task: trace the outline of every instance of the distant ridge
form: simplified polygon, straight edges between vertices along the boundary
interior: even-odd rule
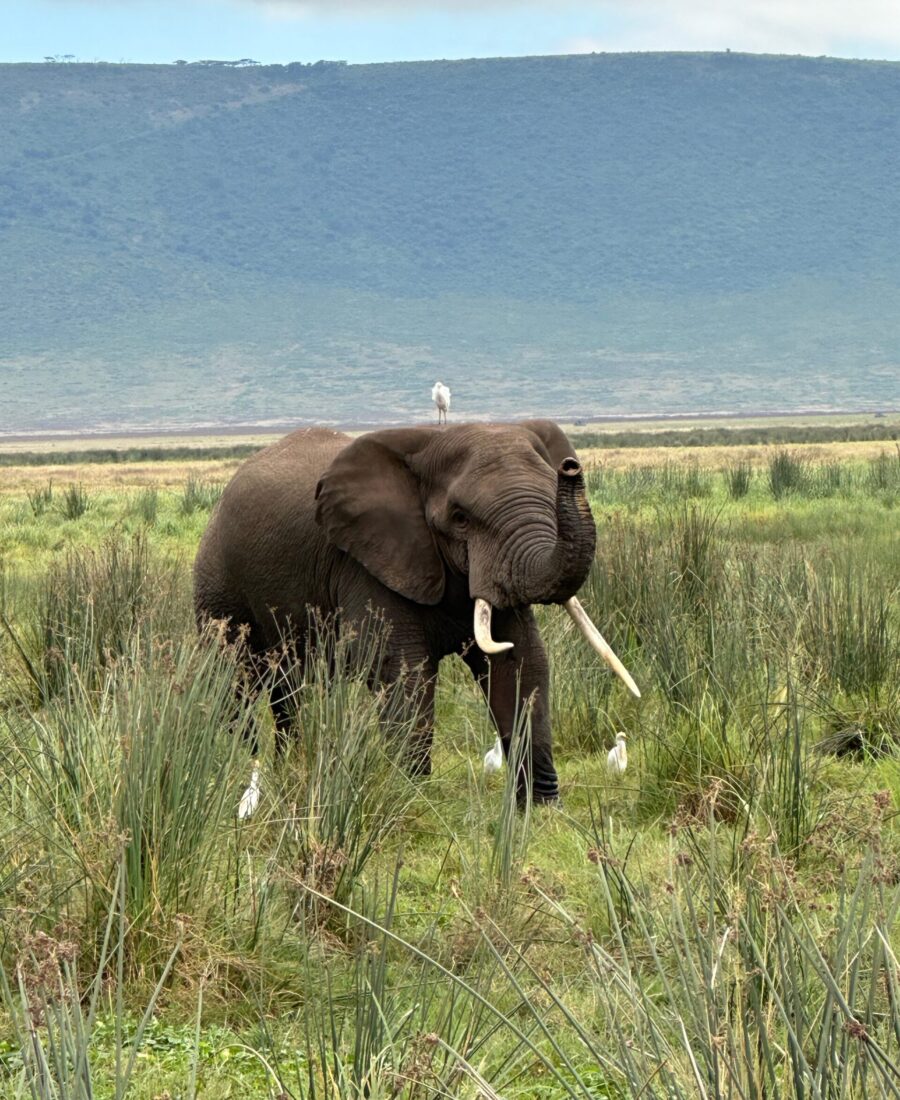
[[[537,413],[599,415],[759,410],[891,409],[900,406],[900,64],[726,53],[601,55],[362,66],[335,64],[273,66],[57,64],[0,66],[0,364],[4,431],[245,423],[270,420],[373,422],[421,419],[434,378],[450,378],[460,417]]]

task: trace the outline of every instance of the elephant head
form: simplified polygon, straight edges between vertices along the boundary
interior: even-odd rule
[[[474,607],[475,637],[481,648],[493,653],[509,646],[490,638],[491,608],[514,608],[534,604],[563,603],[598,650],[604,643],[574,597],[588,575],[595,549],[596,529],[585,493],[582,468],[566,435],[552,421],[536,420],[508,425],[463,424],[443,429],[419,428],[376,431],[356,439],[335,458],[316,488],[317,518],[329,541],[355,558],[387,587],[418,604],[438,605],[444,598],[449,573],[465,578]]]

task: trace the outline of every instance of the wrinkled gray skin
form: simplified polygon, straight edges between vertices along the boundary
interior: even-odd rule
[[[195,603],[198,619],[227,619],[233,632],[245,623],[251,656],[277,650],[286,630],[308,622],[308,607],[355,621],[364,620],[370,607],[381,610],[390,626],[382,680],[399,683],[417,719],[415,743],[408,748],[411,771],[429,774],[434,707],[434,682],[441,657],[460,652],[486,695],[506,753],[509,749],[519,702],[533,696],[531,750],[518,775],[518,796],[525,799],[529,785],[535,802],[558,798],[548,707],[548,663],[530,605],[562,602],[576,593],[586,578],[595,550],[595,529],[574,449],[562,431],[548,420],[508,425],[466,424],[378,431],[354,439],[323,428],[295,432],[245,462],[228,485],[202,539],[195,565]],[[515,643],[511,650],[488,657],[473,644],[473,609],[476,596],[493,604],[493,639]],[[280,731],[289,725],[288,707],[272,701]],[[419,677],[401,677],[401,669],[421,669]]]

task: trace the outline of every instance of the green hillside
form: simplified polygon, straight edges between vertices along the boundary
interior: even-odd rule
[[[637,54],[360,66],[332,64],[274,66],[65,64],[0,66],[0,364],[5,396],[3,429],[296,419],[373,421],[426,414],[429,387],[438,375],[451,383],[460,415],[896,407],[900,402],[900,188],[900,64],[734,54]]]

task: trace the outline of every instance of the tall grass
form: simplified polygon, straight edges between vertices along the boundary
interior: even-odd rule
[[[32,512],[35,517],[40,517],[52,507],[53,501],[53,496],[52,479],[44,486],[40,486],[33,490],[27,492],[27,499]]]
[[[900,743],[897,715],[900,677],[900,622],[894,613],[899,589],[896,575],[871,559],[853,554],[838,562],[826,552],[811,557],[792,546],[753,548],[736,541],[727,522],[708,503],[659,512],[654,524],[620,515],[600,529],[598,559],[581,596],[613,647],[653,701],[653,719],[613,689],[610,676],[586,674],[590,658],[575,646],[573,655],[557,628],[548,631],[557,690],[553,709],[560,738],[571,751],[594,751],[611,743],[615,728],[639,722],[649,770],[642,783],[640,802],[649,815],[667,809],[718,779],[726,783],[730,813],[738,813],[741,800],[750,802],[757,784],[772,785],[776,777],[759,778],[774,737],[774,717],[788,712],[799,726],[791,736],[806,746],[822,728],[823,700],[844,699],[837,713],[873,714],[871,744]],[[778,832],[788,849],[797,841],[786,828]],[[805,756],[800,769],[809,774]]]
[[[21,609],[12,608],[4,619],[6,632],[13,642],[14,653],[2,671],[27,686],[35,698],[43,703],[77,684],[95,691],[114,662],[127,657],[135,634],[148,644],[157,636],[183,630],[187,618],[183,604],[186,581],[178,561],[161,561],[152,555],[145,537],[138,535],[129,540],[118,536],[109,537],[98,549],[70,550],[43,574],[32,579],[20,588]],[[78,670],[76,680],[71,679],[72,669]]]
[[[523,1029],[509,1019],[509,1036],[502,1035],[507,1016],[493,1001],[504,993],[498,969],[484,953],[471,958],[462,972],[447,969],[436,958],[395,931],[401,898],[399,861],[383,883],[374,883],[354,910],[321,893],[314,900],[332,910],[332,918],[354,929],[346,996],[342,997],[331,978],[326,977],[322,996],[313,999],[303,1016],[304,1044],[303,1055],[288,1062],[278,1057],[277,1035],[269,1033],[265,1055],[274,1067],[279,1086],[291,1095],[312,1100],[401,1096],[424,1099],[433,1095],[498,1096],[489,1080],[499,1071],[512,1079],[540,1049]],[[441,934],[437,915],[425,934],[426,943]],[[303,974],[309,983],[322,979],[313,966]],[[502,1055],[489,1053],[502,1040]]]
[[[177,914],[189,912],[197,917],[217,907],[230,873],[220,840],[234,813],[241,739],[252,719],[248,704],[235,703],[235,656],[202,640],[175,648],[163,642],[145,648],[136,637],[114,665],[107,667],[96,689],[92,689],[75,666],[68,666],[66,685],[39,714],[8,717],[10,737],[2,751],[4,769],[16,792],[9,810],[18,832],[40,829],[53,854],[53,885],[42,902],[45,921],[64,919],[76,901],[90,928],[108,908],[117,866],[122,862],[125,876],[125,911],[129,932],[129,957],[143,965],[151,962]],[[72,883],[60,896],[56,889],[64,882]]]
[[[64,492],[59,506],[64,519],[75,520],[80,518],[87,512],[91,505],[91,498],[87,490],[81,483],[68,486]]]
[[[600,1006],[601,1049],[626,1095],[670,1097],[823,1096],[896,1096],[900,1082],[900,1038],[896,1026],[897,959],[890,945],[891,928],[900,908],[900,890],[884,888],[870,861],[865,861],[858,874],[841,879],[834,912],[824,919],[811,912],[794,884],[794,868],[773,843],[751,833],[735,848],[733,835],[711,816],[707,824],[693,827],[673,850],[665,902],[649,906],[642,891],[607,860],[597,860],[599,882],[613,923],[612,936],[605,943],[583,933],[576,918],[557,904],[558,915],[584,944]],[[613,891],[627,894],[627,922],[617,916],[623,906],[613,903]]]
[[[816,462],[799,452],[780,447],[765,455],[760,471],[746,458],[733,461],[718,471],[718,480],[726,500],[734,502],[764,498],[776,500],[836,498],[893,500],[900,489],[900,452],[883,451],[878,457],[863,462],[834,459]],[[717,489],[715,472],[694,462],[686,464],[669,461],[653,465],[644,465],[609,470],[600,465],[590,466],[586,472],[586,484],[590,498],[598,507],[623,506],[632,510],[663,505],[674,506],[680,502],[715,498]]]
[[[897,668],[900,625],[891,611],[899,592],[897,575],[867,555],[851,554],[837,559],[826,550],[807,554],[790,545],[776,549],[736,543],[727,523],[709,506],[692,506],[659,514],[656,525],[620,517],[601,528],[598,559],[585,587],[585,598],[605,620],[618,647],[648,663],[648,671],[670,702],[686,705],[707,690],[731,698],[749,681],[766,682],[766,657],[787,662],[788,651],[806,686],[817,687],[824,676],[848,693],[873,692],[893,681]]]
[[[370,692],[384,654],[380,628],[360,638],[321,623],[317,655],[268,668],[248,692],[243,650],[194,633],[186,565],[160,554],[161,524],[87,550],[72,548],[27,578],[10,573],[4,593],[0,716],[0,962],[3,968],[0,1056],[10,1096],[34,1097],[214,1095],[203,1036],[207,1021],[227,1018],[242,1034],[231,1094],[325,1098],[603,1098],[896,1097],[900,1091],[897,931],[900,902],[896,751],[900,730],[898,582],[889,538],[748,540],[741,501],[794,515],[798,500],[876,492],[879,522],[893,520],[887,473],[816,474],[773,504],[766,476],[754,476],[745,497],[729,500],[721,471],[633,475],[626,508],[599,509],[598,555],[581,598],[644,692],[637,702],[596,661],[559,608],[538,609],[553,676],[552,716],[563,807],[516,809],[516,763],[497,778],[480,774],[489,728],[483,698],[458,658],[442,670],[433,778],[410,781],[401,765],[417,730],[402,693]],[[156,1020],[187,1020],[182,1059],[164,1081],[151,1039]],[[253,818],[239,822],[235,808],[250,773],[250,742],[259,742],[262,800]],[[604,757],[619,727],[629,732],[629,771],[609,778]],[[292,725],[278,755],[268,696],[288,706]],[[604,471],[593,483],[598,494],[620,501],[625,480]],[[513,754],[528,747],[529,707],[521,707]],[[834,757],[836,738],[853,753]]]
[[[142,489],[136,496],[133,503],[134,511],[145,525],[152,526],[156,522],[159,511],[159,491],[154,487]]]
[[[891,490],[896,491],[900,490],[900,445],[897,445],[893,453],[882,451],[878,457],[870,460],[868,468],[868,479],[870,491],[879,492]]]
[[[306,888],[310,887],[347,902],[370,860],[400,827],[416,798],[416,790],[402,769],[407,749],[416,732],[415,714],[393,705],[384,694],[374,695],[368,684],[383,660],[386,635],[378,626],[362,634],[319,619],[314,625],[318,646],[301,665],[273,672],[280,693],[288,690],[293,723],[278,795],[280,831],[275,857],[283,878],[296,888],[295,918],[313,896]]]
[[[187,478],[179,503],[179,509],[182,515],[190,515],[197,511],[208,511],[212,509],[222,494],[224,487],[221,483],[208,481],[191,474]]]
[[[786,450],[777,450],[768,461],[768,485],[773,498],[779,499],[788,493],[802,491],[809,483],[809,475],[808,464],[805,460]]]
[[[81,981],[77,943],[42,934],[27,936],[20,941],[12,975],[0,960],[0,997],[19,1045],[22,1066],[17,1079],[7,1080],[17,1096],[29,1096],[34,1100],[94,1100],[99,1091],[120,1100],[129,1095],[131,1082],[147,1028],[180,951],[181,940],[173,947],[132,1036],[126,1036],[121,983],[127,927],[125,908],[126,870],[120,862],[102,927],[103,937],[90,983]],[[115,1066],[111,1087],[101,1080],[93,1062],[93,1043],[106,981],[110,972],[119,976],[114,1022]]]
[[[806,613],[802,619],[801,644],[809,663],[807,671],[810,680],[837,686],[848,695],[859,694],[876,698],[882,687],[895,679],[900,667],[900,641],[891,610],[900,595],[900,576],[890,585],[864,561],[849,560],[841,564],[827,565],[817,571],[807,569],[805,576]]]
[[[590,467],[586,473],[586,486],[589,496],[601,505],[608,503],[625,503],[633,506],[654,502],[688,500],[710,497],[714,491],[715,479],[712,472],[696,463],[685,465],[673,462],[668,462],[655,466],[637,466],[615,471],[608,471],[599,466]]]
[[[723,472],[727,492],[732,499],[737,500],[746,496],[750,489],[753,477],[753,467],[748,461],[738,461],[727,467]]]
[[[668,879],[657,898],[632,880],[601,835],[585,836],[607,927],[600,934],[530,875],[526,887],[544,922],[586,966],[583,976],[592,993],[591,1007],[575,1006],[486,913],[463,907],[482,946],[477,966],[455,974],[395,929],[399,876],[397,867],[383,910],[337,908],[366,933],[354,955],[354,993],[344,1009],[330,987],[307,1014],[309,1060],[279,1069],[279,1081],[302,1097],[424,1095],[437,1091],[464,1096],[618,1097],[895,1096],[900,1085],[900,1037],[896,1028],[897,959],[889,941],[900,908],[900,890],[883,886],[871,860],[864,858],[858,873],[841,877],[832,913],[811,916],[796,885],[793,866],[773,842],[753,833],[739,841],[712,816],[677,835],[671,849]]]

